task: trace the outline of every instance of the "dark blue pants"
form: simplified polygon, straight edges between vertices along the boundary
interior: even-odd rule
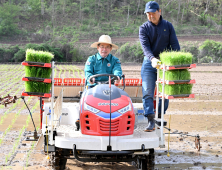
[[[155,83],[157,79],[157,69],[152,67],[151,62],[150,60],[145,57],[144,58],[141,70],[142,86],[142,90],[143,96],[142,100],[145,113],[144,117],[145,116],[146,117],[150,114],[154,114],[154,106],[153,101],[154,97]],[[167,99],[165,99],[164,104],[164,114],[167,109],[169,104],[169,100]],[[158,108],[158,112],[161,113],[161,104],[162,100],[160,97]]]

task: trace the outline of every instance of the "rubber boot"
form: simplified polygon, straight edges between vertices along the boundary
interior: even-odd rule
[[[155,119],[155,114],[151,114],[147,116],[148,120],[148,125],[145,129],[144,131],[147,132],[151,132],[155,130],[155,122],[154,117]]]

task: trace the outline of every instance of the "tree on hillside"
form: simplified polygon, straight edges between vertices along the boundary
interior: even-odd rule
[[[0,7],[0,35],[13,35],[18,33],[18,28],[17,23],[19,20],[19,18],[18,18],[20,10],[21,10],[20,7],[8,2],[7,3],[3,3]]]

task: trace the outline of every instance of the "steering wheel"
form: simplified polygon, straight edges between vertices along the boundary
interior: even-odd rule
[[[108,76],[113,77],[111,79],[111,83],[114,83],[115,80],[118,80],[118,76],[117,76],[113,74],[95,74],[97,75],[92,75],[89,79],[89,81],[92,81],[93,78],[105,76],[110,77]],[[95,81],[95,83],[99,83],[98,82],[102,84],[109,84],[109,81]]]

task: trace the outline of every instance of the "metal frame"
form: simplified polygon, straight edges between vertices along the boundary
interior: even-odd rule
[[[162,83],[163,81],[162,86],[162,94],[164,95],[160,96],[162,97],[161,110],[161,122],[160,131],[161,129],[160,135],[161,133],[160,142],[160,148],[164,148],[165,147],[164,140],[165,142],[163,131],[164,122],[163,124],[164,118],[164,104],[165,98],[164,93],[165,85],[165,73],[166,69],[164,64],[162,65],[163,67],[163,78]],[[156,88],[157,92],[156,90],[156,113],[155,118],[158,119],[158,112],[159,96],[159,83],[161,83],[161,81],[159,81],[159,73],[160,67],[157,68],[157,73]]]
[[[49,139],[49,144],[52,145],[56,144],[55,143],[53,139],[54,121],[54,82],[55,84],[54,77],[54,71],[55,65],[54,67],[55,62],[53,60],[52,63],[52,73],[51,77],[52,81],[51,94],[51,131],[49,137],[50,141]]]

